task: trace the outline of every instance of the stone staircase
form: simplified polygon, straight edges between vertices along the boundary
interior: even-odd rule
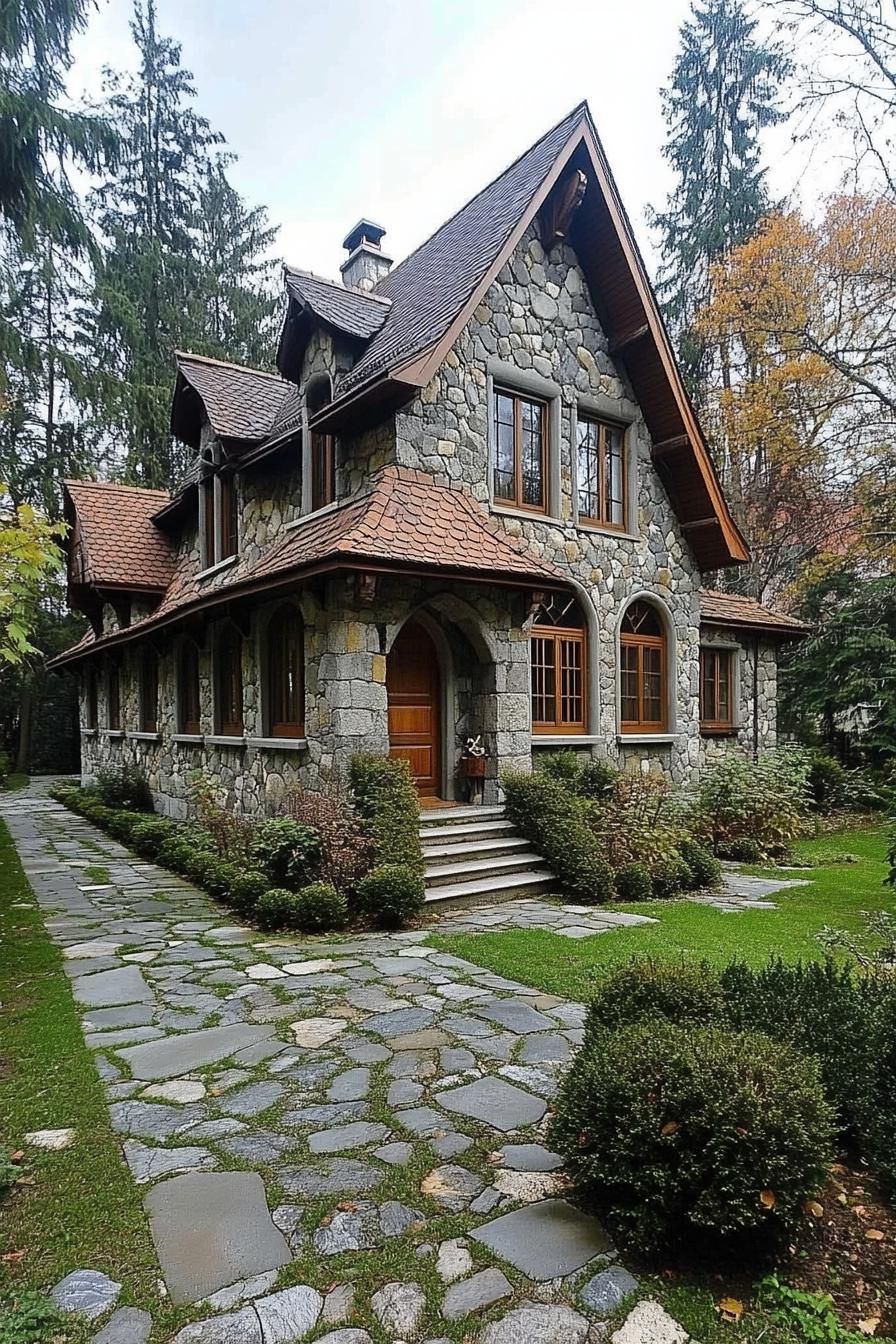
[[[556,886],[556,880],[543,859],[515,830],[501,806],[463,806],[425,809],[420,814],[420,834],[425,864],[426,902],[428,906],[470,901],[497,901],[544,893]]]

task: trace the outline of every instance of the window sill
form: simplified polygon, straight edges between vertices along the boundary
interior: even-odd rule
[[[142,731],[128,731],[126,735],[128,739],[152,742],[160,742],[162,736],[160,732],[150,732]]]
[[[102,732],[102,736],[110,739],[123,739],[125,735],[124,730],[118,729],[104,729]]]
[[[247,740],[245,736],[216,735],[206,735],[204,739],[205,745],[228,747],[243,749],[247,746]]]
[[[201,734],[193,734],[179,733],[172,736],[172,741],[180,745],[191,746],[200,746],[204,744],[206,738]]]
[[[248,746],[259,749],[272,750],[298,751],[307,749],[307,739],[303,737],[292,738],[278,737],[250,737],[246,739]]]
[[[583,520],[577,519],[575,526],[580,531],[634,543],[642,542],[643,537],[626,529],[603,525]]]
[[[533,521],[547,524],[560,528],[568,527],[568,522],[555,516],[537,509],[501,505],[492,500],[489,506],[492,514],[499,517],[503,516],[523,520]]]
[[[289,531],[297,529],[307,522],[318,519],[338,509],[343,501],[336,499],[330,503],[319,508],[302,514],[284,525],[284,531]]]
[[[93,738],[97,737],[99,731],[94,727],[82,727],[80,729],[80,733],[82,737]]]
[[[196,581],[202,581],[236,564],[239,555],[235,552],[233,555],[226,557],[212,565],[208,566],[196,575]]]
[[[670,745],[677,740],[677,734],[669,733],[619,733],[617,737],[617,743],[621,745],[642,745],[646,744],[661,745]]]
[[[602,735],[586,734],[540,734],[532,733],[531,738],[532,748],[540,746],[551,747],[564,746],[572,748],[578,746],[590,746],[605,742],[606,738]]]
[[[735,737],[739,731],[737,725],[722,725],[718,726],[701,724],[700,729],[701,736],[708,737]]]

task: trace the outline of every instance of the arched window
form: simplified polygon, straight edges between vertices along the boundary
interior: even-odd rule
[[[295,607],[287,605],[280,608],[271,617],[266,630],[264,660],[267,671],[267,721],[269,734],[273,737],[289,737],[298,738],[304,736],[304,629],[301,615]]]
[[[335,440],[332,434],[310,432],[310,505],[312,511],[319,509],[334,501],[336,497],[335,462]],[[306,412],[309,421],[332,400],[332,389],[329,376],[323,375],[311,380],[306,395]]]
[[[178,712],[178,730],[181,734],[198,736],[201,731],[200,691],[199,674],[199,653],[197,645],[191,640],[185,640],[180,647],[178,655],[177,682]]]
[[[584,617],[576,599],[571,594],[558,592],[547,596],[536,611],[530,637],[532,730],[537,734],[582,734],[587,731],[586,692],[586,635]]]
[[[142,732],[153,733],[158,732],[158,664],[155,652],[149,648],[142,652],[140,670],[140,727]]]
[[[622,733],[657,733],[666,731],[668,722],[667,641],[661,618],[656,608],[648,602],[639,600],[629,606],[623,617],[620,635],[620,708]]]
[[[242,737],[244,731],[243,712],[242,650],[243,641],[241,634],[235,625],[228,623],[221,632],[216,649],[216,709],[217,731],[224,736]]]
[[[120,672],[117,662],[113,661],[108,664],[107,675],[107,726],[110,731],[117,732],[121,730]]]

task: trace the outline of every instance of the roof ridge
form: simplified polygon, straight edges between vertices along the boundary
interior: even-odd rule
[[[77,487],[100,487],[104,489],[112,489],[133,492],[138,492],[145,495],[160,495],[170,499],[170,492],[161,488],[136,485],[113,481],[107,481],[83,478],[64,478],[62,483],[66,488]]]
[[[200,354],[195,352],[176,349],[174,353],[176,362],[179,364],[181,360],[190,360],[213,366],[232,369],[270,379],[286,386],[291,384],[278,373],[274,373],[235,362]]]
[[[390,280],[439,233],[512,170],[524,158],[558,130],[568,120],[571,124],[575,118],[583,113],[590,121],[590,111],[586,100],[581,100],[578,104],[522,151],[484,186],[427,235],[422,241],[384,276],[383,280]]]
[[[371,299],[381,304],[392,307],[392,300],[385,296],[369,291],[352,289],[328,277],[322,276],[314,272],[283,264],[284,277],[288,284],[289,277],[294,276],[310,279],[319,284],[323,284],[338,291],[342,294],[363,299]]]

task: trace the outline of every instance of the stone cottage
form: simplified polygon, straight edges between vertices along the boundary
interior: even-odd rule
[[[90,619],[90,632],[59,660],[80,675],[83,777],[110,761],[142,765],[161,811],[185,814],[191,773],[202,768],[224,784],[234,806],[250,814],[277,808],[292,782],[314,786],[361,748],[408,758],[422,797],[447,801],[466,797],[464,743],[479,736],[485,749],[484,799],[498,802],[502,767],[529,767],[537,752],[563,745],[687,782],[708,758],[735,747],[757,752],[775,743],[776,653],[801,627],[749,600],[706,589],[702,574],[746,561],[749,553],[721,491],[588,108],[581,104],[396,267],[383,250],[383,229],[364,219],[347,235],[340,282],[285,269],[285,316],[273,374],[189,353],[178,354],[170,428],[195,456],[189,477],[175,494],[89,481],[66,482],[70,602]]]

